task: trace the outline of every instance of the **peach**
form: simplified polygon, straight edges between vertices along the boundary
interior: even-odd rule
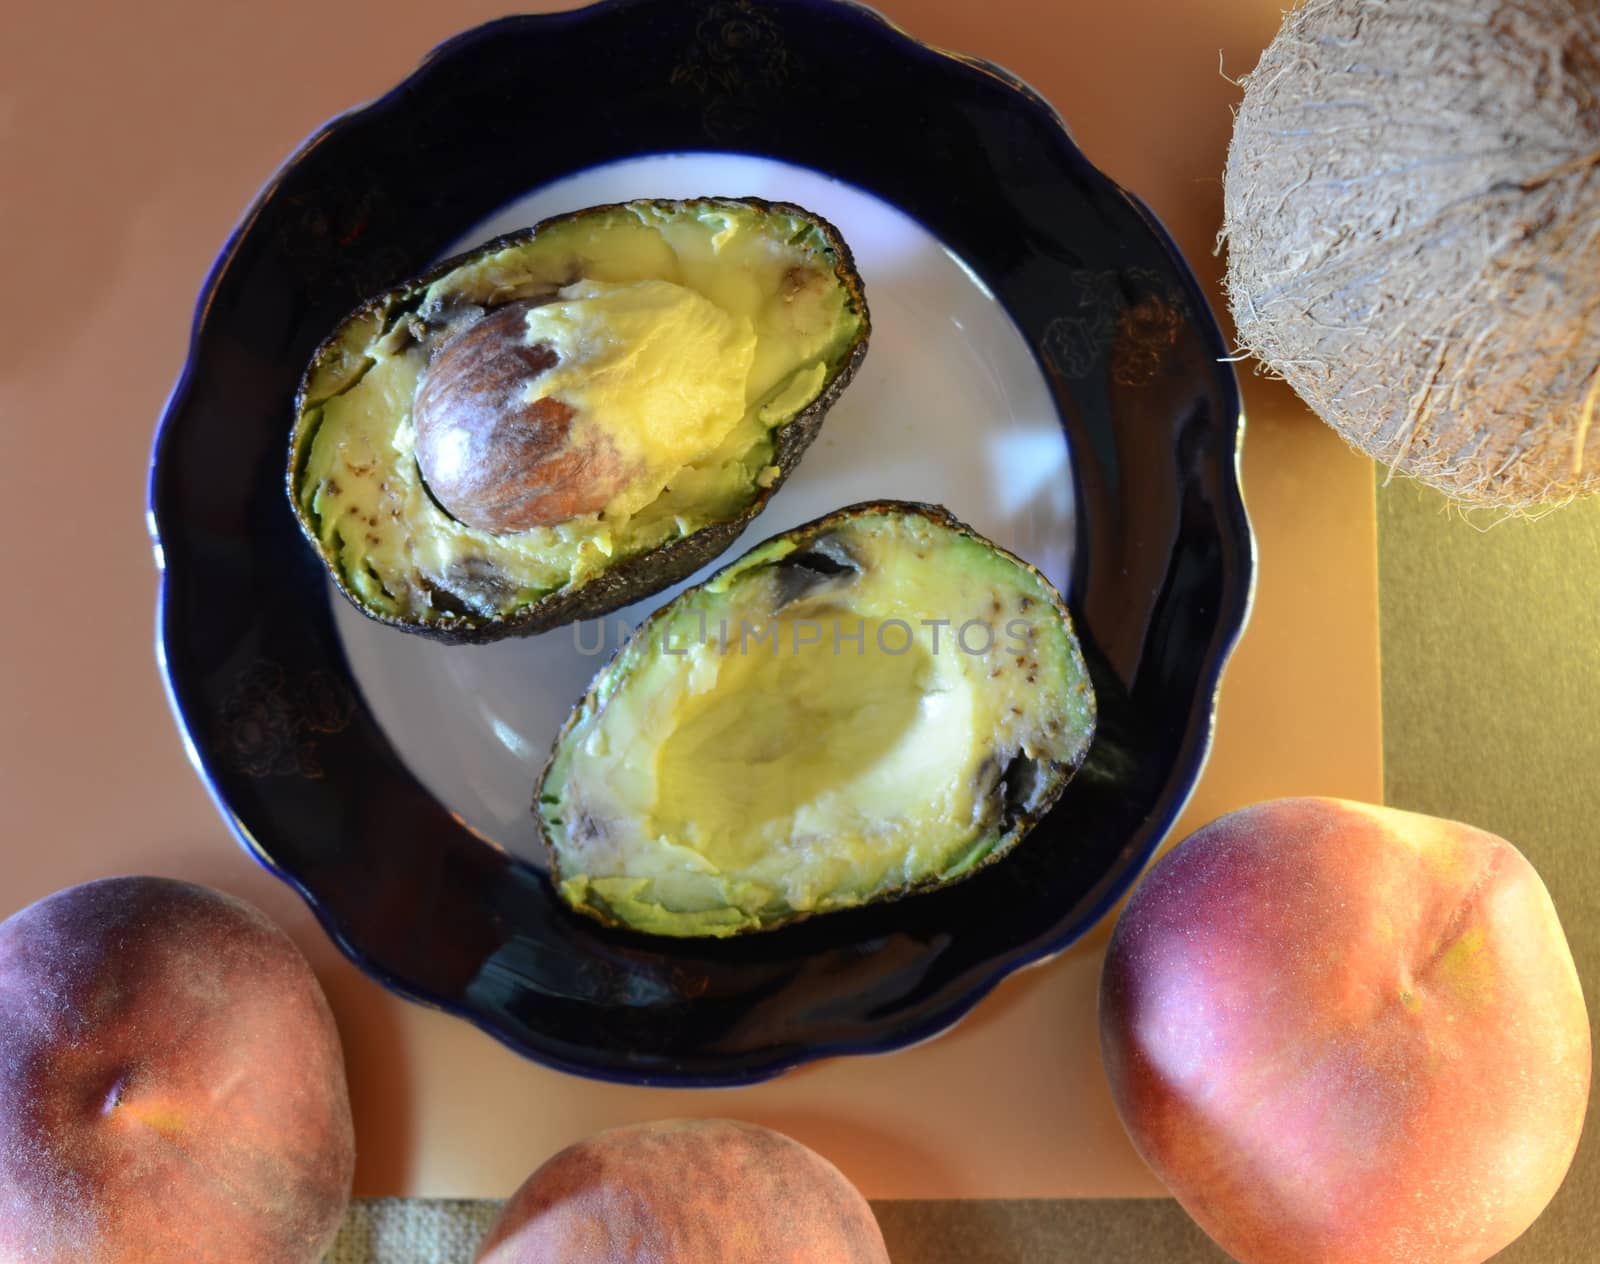
[[[251,906],[220,892],[158,877],[105,879],[60,891],[0,923],[0,1259],[115,1264],[307,1264],[322,1259],[349,1200],[354,1158],[352,1123],[339,1041],[330,1011],[310,969],[288,937]]]
[[[607,1264],[622,1260],[669,1264],[889,1264],[882,1237],[867,1201],[831,1163],[799,1143],[767,1128],[728,1120],[676,1120],[609,1130],[565,1149],[536,1170],[511,1198],[480,1250],[478,1264]]]
[[[1101,1046],[1117,1109],[1138,1151],[1207,1233],[1244,1264],[1478,1264],[1516,1238],[1538,1216],[1560,1185],[1578,1143],[1590,1086],[1590,1033],[1578,977],[1552,901],[1532,865],[1507,841],[1464,824],[1328,798],[1267,802],[1230,814],[1196,832],[1153,867],[1128,903],[1110,942],[1101,991]]]

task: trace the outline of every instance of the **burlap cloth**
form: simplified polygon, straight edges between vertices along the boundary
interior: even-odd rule
[[[355,1200],[324,1264],[468,1264],[502,1205],[495,1200],[467,1200],[382,1198]]]
[[[894,1264],[1230,1264],[1171,1199],[1054,1199],[1050,1200],[874,1200],[872,1204]],[[325,1264],[468,1264],[501,1206],[497,1201],[389,1198],[356,1200]]]

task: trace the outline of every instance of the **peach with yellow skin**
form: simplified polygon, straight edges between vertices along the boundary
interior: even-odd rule
[[[0,923],[0,1260],[38,1260],[61,1264],[310,1264],[322,1259],[347,1205],[353,1172],[354,1140],[340,1045],[330,1012],[311,971],[288,937],[255,909],[217,891],[160,878],[114,878],[60,891]]]
[[[1117,1108],[1137,1149],[1206,1232],[1244,1264],[1479,1264],[1521,1234],[1553,1197],[1575,1153],[1590,1088],[1590,1032],[1578,976],[1551,899],[1532,865],[1504,839],[1455,822],[1343,801],[1301,798],[1260,804],[1221,818],[1191,836],[1152,869],[1129,903],[1110,941],[1101,994],[1101,1045]]]
[[[881,1234],[866,1200],[831,1163],[801,1144],[771,1130],[731,1120],[674,1120],[610,1130],[571,1146],[545,1163],[516,1191],[480,1249],[477,1264],[609,1264],[647,1260],[652,1264],[890,1264]]]

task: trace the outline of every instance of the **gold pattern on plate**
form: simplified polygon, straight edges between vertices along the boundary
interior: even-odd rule
[[[669,76],[670,85],[696,92],[705,99],[701,114],[702,131],[712,141],[729,142],[746,132],[796,71],[796,62],[771,14],[748,0],[715,0],[704,8],[695,29],[695,39]]]
[[[1109,359],[1110,377],[1119,385],[1138,386],[1154,379],[1188,318],[1187,301],[1155,270],[1137,267],[1123,270],[1076,271],[1068,291],[1069,305],[1046,325],[1039,349],[1046,364],[1060,377],[1077,381],[1091,376]]]
[[[324,774],[317,752],[317,735],[337,734],[348,727],[355,713],[355,700],[349,689],[332,674],[319,670],[293,677],[280,665],[259,658],[239,674],[221,706],[218,752],[233,770],[252,777],[295,776],[319,780]]]

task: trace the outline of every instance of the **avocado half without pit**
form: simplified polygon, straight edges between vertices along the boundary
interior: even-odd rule
[[[485,641],[539,631],[618,608],[666,587],[721,553],[761,509],[798,461],[866,352],[870,324],[863,289],[847,246],[832,225],[801,208],[752,198],[608,204],[552,219],[463,255],[362,305],[316,352],[298,391],[289,463],[289,493],[302,529],[344,594],[368,616],[411,631],[450,641]]]
[[[653,614],[598,674],[563,728],[541,781],[535,805],[560,895],[574,908],[610,924],[672,936],[727,936],[952,883],[1009,851],[1054,803],[1086,755],[1096,722],[1094,697],[1068,612],[1059,594],[1039,572],[936,507],[890,500],[847,508],[766,541]]]

